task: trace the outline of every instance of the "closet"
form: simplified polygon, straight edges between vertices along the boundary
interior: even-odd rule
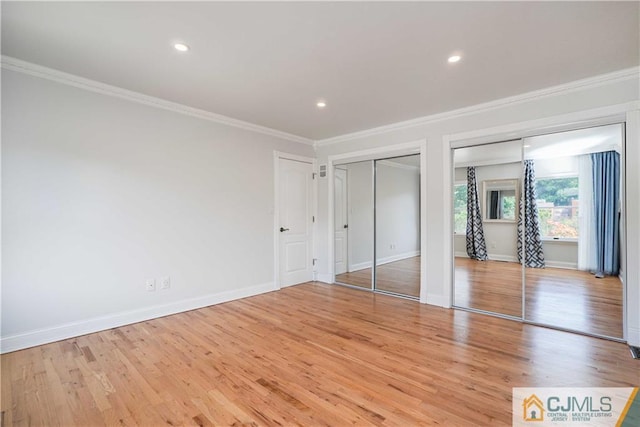
[[[336,283],[404,297],[418,299],[420,291],[420,155],[410,155],[334,165],[334,267]]]
[[[624,124],[614,124],[529,137],[521,139],[453,149],[454,174],[453,183],[454,264],[453,303],[455,307],[613,339],[622,339],[625,295],[625,243],[623,238],[625,222],[624,155]]]

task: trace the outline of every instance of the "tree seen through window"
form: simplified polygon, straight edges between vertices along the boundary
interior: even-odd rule
[[[542,178],[536,180],[537,203],[541,234],[542,238],[578,238],[578,177],[564,177],[560,178]]]

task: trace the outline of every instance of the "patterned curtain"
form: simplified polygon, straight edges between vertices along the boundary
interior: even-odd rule
[[[620,181],[619,154],[614,151],[609,151],[591,154],[592,163],[594,215],[595,222],[596,260],[596,277],[602,277],[606,275],[618,275],[620,262],[619,239],[619,203]]]
[[[482,219],[478,195],[476,178],[475,173],[475,167],[467,167],[467,213],[466,236],[466,248],[468,256],[472,259],[484,261],[488,259],[483,229]]]
[[[523,194],[519,202],[518,235],[518,240],[517,249],[519,262],[522,263],[523,235],[524,237],[524,249],[525,267],[544,268],[545,262],[540,230],[537,203],[536,184],[534,162],[533,160],[524,160],[523,167]]]

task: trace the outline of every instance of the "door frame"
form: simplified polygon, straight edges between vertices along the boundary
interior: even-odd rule
[[[528,121],[519,122],[506,125],[447,135],[442,137],[444,170],[443,183],[444,188],[451,189],[454,180],[453,149],[565,131],[617,123],[625,123],[625,137],[623,141],[623,154],[621,158],[621,171],[624,175],[623,187],[626,193],[623,208],[625,216],[625,232],[620,241],[626,244],[625,256],[627,260],[625,275],[626,279],[623,288],[623,340],[633,345],[640,343],[640,316],[638,312],[640,301],[640,286],[630,287],[632,283],[640,283],[640,266],[634,263],[629,264],[628,259],[636,259],[640,253],[640,224],[636,221],[629,222],[627,218],[636,218],[640,217],[639,188],[636,184],[640,179],[640,169],[624,167],[631,162],[637,162],[640,156],[640,102],[631,102]],[[455,255],[453,249],[453,197],[448,189],[444,194],[444,204],[445,224],[443,228],[445,245],[444,249],[448,259],[445,263],[444,281],[449,284],[448,306],[452,308],[454,287]]]
[[[312,255],[313,259],[317,259],[316,237],[317,229],[317,190],[318,186],[317,171],[317,160],[313,158],[280,151],[274,150],[273,154],[274,174],[274,204],[273,208],[274,264],[273,284],[275,290],[281,290],[280,265],[280,241],[279,222],[280,208],[279,204],[280,200],[280,183],[281,177],[279,160],[283,159],[302,162],[311,164],[313,176],[311,197],[312,201],[311,211],[314,219],[311,230],[311,241]],[[314,262],[312,274],[312,280],[316,280],[317,272],[317,266]]]
[[[335,251],[334,228],[334,173],[335,165],[407,155],[420,154],[420,207],[421,211],[420,220],[420,238],[422,255],[426,255],[427,239],[426,207],[427,175],[427,138],[420,140],[388,146],[328,156],[327,161],[328,194],[327,199],[328,239],[328,274],[326,278],[329,283],[335,283],[335,263],[334,259]],[[422,256],[420,266],[420,303],[428,303],[427,292],[426,256]]]
[[[343,189],[344,195],[344,204],[346,225],[350,224],[350,220],[351,218],[349,206],[350,206],[350,196],[351,196],[349,184],[349,169],[342,169],[345,175],[346,185]],[[343,244],[343,248],[347,248],[344,251],[345,274],[350,271],[349,266],[350,255],[351,249],[351,240],[349,237],[349,227],[344,232],[344,239],[346,244]],[[334,261],[334,270],[335,268],[335,259]],[[335,216],[334,219],[334,227],[335,225]],[[335,170],[334,172],[334,180],[335,178]],[[335,186],[334,188],[334,196],[335,194]],[[334,249],[335,247],[335,241],[334,243]]]

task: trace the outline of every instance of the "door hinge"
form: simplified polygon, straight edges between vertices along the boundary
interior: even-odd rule
[[[317,173],[312,173],[312,179],[315,180],[316,174]]]
[[[312,216],[312,222],[315,223],[315,216]]]

